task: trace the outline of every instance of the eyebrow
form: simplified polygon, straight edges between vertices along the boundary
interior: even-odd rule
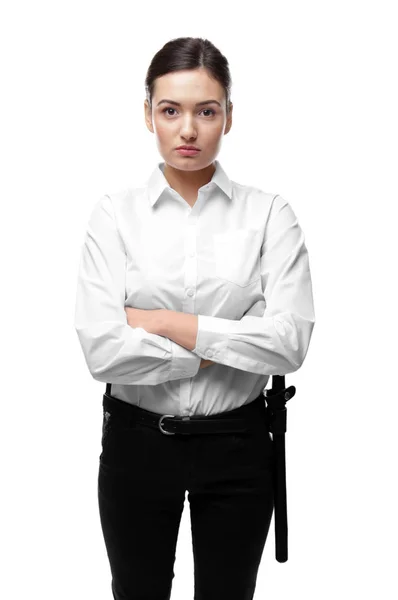
[[[196,103],[195,106],[200,106],[208,104],[216,104],[221,107],[221,105],[218,101],[211,99],[213,100],[208,100]],[[171,100],[165,99],[160,100],[157,105],[158,106],[163,103],[167,103],[172,104],[177,106],[181,106],[181,103]]]

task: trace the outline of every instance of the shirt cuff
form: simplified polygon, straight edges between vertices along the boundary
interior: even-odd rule
[[[172,343],[172,360],[171,367],[173,376],[173,380],[176,379],[189,378],[194,376],[198,373],[201,361],[202,359],[189,350],[176,343]]]
[[[221,353],[224,353],[228,345],[228,334],[230,326],[228,320],[216,317],[208,316],[198,314],[198,329],[195,348],[192,352],[201,358],[208,360],[212,360],[216,362]]]

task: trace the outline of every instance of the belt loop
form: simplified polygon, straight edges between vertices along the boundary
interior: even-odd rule
[[[111,396],[111,383],[106,383],[106,394],[110,396]]]

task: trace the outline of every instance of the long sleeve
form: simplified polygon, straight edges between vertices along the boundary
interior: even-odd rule
[[[191,377],[197,374],[200,364],[200,358],[187,349],[160,335],[147,333],[143,328],[133,328],[128,325],[125,310],[125,282],[126,250],[118,229],[111,198],[105,194],[96,204],[90,216],[80,258],[75,309],[75,327],[89,371],[94,379],[103,382],[137,385],[155,385],[169,381]]]
[[[198,314],[198,331],[194,353],[203,358],[245,371],[266,375],[282,375],[294,372],[300,368],[307,353],[315,321],[315,317],[309,261],[304,235],[292,207],[278,194],[273,200],[266,226],[261,252],[261,278],[265,304],[263,316],[251,316],[246,314],[238,321]]]

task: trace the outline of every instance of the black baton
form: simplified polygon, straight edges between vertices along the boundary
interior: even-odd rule
[[[274,464],[273,469],[274,499],[275,539],[276,559],[279,563],[288,561],[288,549],[287,540],[288,536],[287,517],[286,484],[285,443],[286,422],[287,410],[285,405],[288,400],[294,396],[296,392],[296,388],[292,385],[285,389],[285,375],[272,375],[272,388],[265,390],[267,407],[266,405],[268,429],[273,434],[273,458]]]

